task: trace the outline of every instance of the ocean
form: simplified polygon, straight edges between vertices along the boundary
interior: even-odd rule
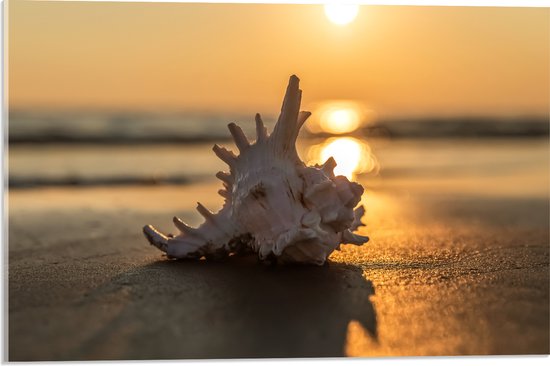
[[[153,114],[35,113],[14,112],[10,114],[8,136],[9,189],[23,189],[53,186],[70,186],[74,187],[128,185],[182,185],[212,180],[217,171],[226,170],[226,166],[211,151],[215,143],[234,149],[226,124],[230,122],[237,122],[252,141],[255,129],[253,116],[233,116],[229,118],[212,115],[190,114],[157,115]],[[332,155],[338,163],[337,173],[354,179],[358,178],[371,188],[386,189],[396,180],[420,184],[428,180],[441,182],[445,180],[464,181],[465,186],[479,186],[481,191],[506,184],[529,194],[548,196],[549,156],[548,119],[520,118],[511,120],[462,118],[440,119],[426,119],[379,121],[345,135],[313,134],[304,129],[300,135],[297,146],[300,157],[309,164],[321,163]],[[269,131],[276,121],[268,115],[264,119]]]

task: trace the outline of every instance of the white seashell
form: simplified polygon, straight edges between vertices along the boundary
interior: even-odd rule
[[[295,262],[322,265],[330,254],[343,243],[361,245],[367,242],[368,237],[351,233],[362,225],[360,220],[365,211],[362,206],[354,210],[361,198],[363,187],[343,176],[334,176],[333,170],[337,163],[331,157],[321,166],[308,167],[298,157],[295,145],[299,131],[311,112],[299,111],[302,91],[298,88],[299,80],[294,74],[289,80],[280,115],[272,134],[268,135],[259,114],[256,115],[257,142],[250,144],[240,127],[231,122],[228,127],[240,152],[238,156],[218,145],[213,148],[215,154],[229,166],[229,173],[220,172],[215,175],[223,182],[224,188],[218,193],[225,198],[225,205],[215,215],[199,203],[197,209],[206,221],[197,228],[191,228],[175,216],[174,223],[181,233],[174,237],[160,233],[150,225],[144,227],[143,232],[150,243],[173,258],[222,258],[231,254],[251,250],[259,255],[259,259],[284,263]]]

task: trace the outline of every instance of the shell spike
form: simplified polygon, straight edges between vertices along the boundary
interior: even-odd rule
[[[232,168],[234,165],[236,161],[236,157],[234,153],[216,144],[215,144],[213,148],[213,150],[218,157]]]
[[[224,189],[220,189],[219,191],[218,189],[218,194],[224,198],[229,200],[231,198],[231,194],[226,190]]]
[[[369,237],[356,234],[352,233],[349,229],[345,230],[341,233],[342,240],[342,243],[348,244],[361,245],[369,241]]]
[[[258,112],[255,116],[256,127],[257,141],[265,141],[268,137],[268,135],[267,130],[259,113]]]
[[[167,249],[168,243],[169,238],[165,235],[156,230],[153,226],[149,225],[143,227],[143,232],[150,244],[156,247],[162,251],[166,253]]]
[[[324,172],[333,176],[334,174],[333,169],[338,165],[333,157],[329,157],[321,167],[321,168]]]
[[[215,217],[215,215],[199,202],[197,202],[197,211],[208,221],[214,221]]]
[[[229,130],[232,135],[236,145],[240,152],[244,151],[245,149],[249,147],[250,144],[241,128],[237,125],[235,123],[231,123],[227,126]]]
[[[298,132],[308,118],[311,116],[311,112],[307,111],[300,111],[298,115],[297,125]]]
[[[361,219],[365,213],[365,209],[363,205],[361,205],[354,210],[354,220],[350,228],[350,231],[353,231],[362,226],[367,226],[361,222]]]
[[[231,185],[233,182],[233,178],[231,174],[220,171],[217,174],[216,172],[216,177],[225,183],[229,185]]]
[[[197,229],[191,227],[184,223],[181,219],[176,216],[173,217],[173,222],[176,227],[183,233],[187,234],[188,235],[192,235],[196,233]]]

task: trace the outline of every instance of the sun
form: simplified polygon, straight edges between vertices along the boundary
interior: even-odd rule
[[[336,3],[329,3],[324,5],[325,13],[329,20],[335,24],[343,26],[349,24],[355,19],[358,14],[359,10],[359,6],[355,4],[343,4],[334,2]]]

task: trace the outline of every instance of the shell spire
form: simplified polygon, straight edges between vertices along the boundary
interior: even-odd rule
[[[312,114],[309,112],[299,112],[301,102],[302,92],[299,88],[299,80],[296,75],[292,75],[289,80],[285,96],[283,102],[280,115],[277,121],[276,125],[270,138],[272,144],[276,152],[280,154],[285,155],[298,159],[295,145],[299,131],[304,122]]]
[[[255,115],[256,141],[252,143],[237,124],[231,123],[227,126],[239,152],[237,156],[231,151],[217,145],[213,147],[214,153],[229,166],[229,172],[217,172],[216,177],[222,181],[224,187],[217,192],[226,199],[221,211],[213,213],[201,204],[197,203],[197,211],[205,220],[198,228],[191,227],[176,217],[172,219],[180,234],[175,236],[163,234],[150,225],[144,227],[143,232],[149,242],[172,258],[199,258],[220,259],[232,253],[241,253],[246,249],[256,252],[261,260],[276,260],[283,263],[297,263],[323,264],[331,253],[345,243],[360,245],[368,241],[368,237],[354,233],[362,224],[361,219],[365,212],[363,206],[353,209],[360,201],[364,190],[362,186],[343,177],[334,175],[335,161],[330,157],[322,166],[307,166],[299,159],[295,145],[301,128],[311,113],[306,111],[300,111],[302,92],[299,88],[299,79],[293,74],[289,80],[278,120],[270,136],[259,113]]]

